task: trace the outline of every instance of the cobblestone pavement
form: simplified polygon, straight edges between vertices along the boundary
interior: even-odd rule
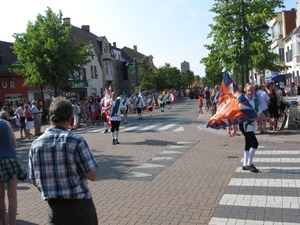
[[[172,109],[163,114],[156,109],[154,119],[144,113],[144,119],[138,122],[133,114],[129,119],[129,125],[133,127],[131,131],[122,126],[119,139],[120,145],[112,145],[110,134],[101,133],[103,128],[81,129],[76,131],[86,139],[99,162],[100,170],[98,181],[89,183],[98,214],[99,224],[253,224],[288,224],[282,222],[290,222],[290,224],[300,224],[299,199],[300,193],[299,176],[299,130],[285,130],[281,132],[267,135],[257,135],[260,145],[253,163],[262,171],[257,174],[241,171],[241,162],[243,155],[244,142],[242,136],[227,137],[225,131],[205,128],[206,122],[210,116],[208,112],[198,116],[197,101],[184,99],[173,105]],[[17,224],[22,225],[47,224],[47,203],[42,201],[38,191],[27,180],[18,184],[18,211]],[[17,151],[21,163],[27,167],[28,152],[31,140],[18,140],[20,146]],[[166,128],[166,122],[177,124],[172,127]],[[15,136],[20,137],[17,130]]]

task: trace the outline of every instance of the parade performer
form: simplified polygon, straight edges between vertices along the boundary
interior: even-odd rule
[[[162,93],[161,93],[158,98],[159,103],[161,110],[161,112],[164,112],[165,102],[165,95]]]
[[[257,130],[257,121],[261,121],[265,120],[269,121],[269,118],[265,116],[265,114],[260,110],[258,101],[256,97],[254,97],[255,91],[254,87],[252,84],[248,83],[245,88],[245,95],[247,99],[255,111],[257,112],[258,116],[255,120],[250,120],[239,124],[240,131],[242,132],[245,138],[244,160],[242,169],[245,170],[251,170],[249,171],[256,173],[260,171],[253,165],[253,161],[254,155],[259,144],[255,135],[255,133]]]
[[[256,121],[267,120],[269,119],[259,110],[259,106],[258,102],[254,96],[255,91],[252,84],[246,84],[245,90],[245,94],[242,94],[238,87],[232,80],[226,72],[223,77],[223,80],[220,92],[220,96],[218,101],[217,110],[216,114],[211,117],[208,122],[207,126],[215,129],[219,129],[227,127],[232,125],[239,124],[239,127],[245,138],[244,158],[242,170],[248,170],[252,172],[256,172],[260,171],[253,165],[253,160],[255,152],[258,146],[258,142],[255,135],[257,125]]]
[[[117,99],[117,94],[114,92],[112,92],[112,96],[111,103],[107,109],[108,110],[110,115],[111,129],[112,143],[113,145],[118,144],[120,144],[119,140],[118,142],[119,129],[121,118],[121,112],[123,112],[125,119],[127,119],[125,115],[125,108],[120,98]]]
[[[127,121],[128,109],[131,104],[128,98],[122,93],[120,96],[120,98],[125,110],[124,117],[124,124],[127,124]]]
[[[152,95],[149,95],[147,100],[147,104],[150,115],[151,117],[153,114],[153,109],[155,100],[154,99]]]
[[[136,92],[136,96],[134,100],[134,104],[137,111],[138,116],[138,120],[142,120],[142,115],[141,111],[144,105],[141,95],[140,97],[138,92],[137,94]]]
[[[169,92],[166,97],[166,102],[167,108],[168,110],[172,108],[171,105],[171,103],[173,100],[174,99],[173,94],[172,94]]]
[[[105,129],[104,133],[107,133],[109,129],[111,126],[109,115],[108,109],[111,103],[110,100],[111,100],[109,95],[107,91],[105,91],[104,96],[101,100],[100,103],[102,107],[101,114],[101,118],[105,127]]]

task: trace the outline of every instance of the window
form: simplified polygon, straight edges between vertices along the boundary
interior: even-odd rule
[[[295,53],[299,55],[300,53],[300,35],[297,35],[296,38],[296,52]]]
[[[91,77],[93,80],[94,76],[93,65],[92,67],[91,65]]]
[[[279,48],[279,61],[282,62],[284,61],[284,49],[283,48]]]
[[[96,80],[98,78],[98,74],[96,66],[94,66],[94,70],[95,78]]]
[[[105,72],[106,76],[109,76],[109,66],[108,62],[105,62]]]

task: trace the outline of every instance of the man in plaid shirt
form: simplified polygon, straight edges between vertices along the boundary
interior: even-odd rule
[[[29,152],[29,177],[32,181],[33,185],[37,187],[40,192],[43,199],[48,202],[48,210],[49,224],[55,224],[74,225],[78,224],[94,225],[98,224],[97,214],[90,191],[87,185],[87,180],[94,181],[98,178],[98,164],[91,150],[85,140],[80,136],[72,132],[68,132],[69,121],[72,114],[72,105],[67,99],[58,97],[51,103],[49,112],[50,122],[50,127],[37,139],[33,142]]]

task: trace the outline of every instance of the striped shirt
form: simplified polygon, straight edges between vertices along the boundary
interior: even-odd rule
[[[29,178],[36,181],[37,188],[41,193],[42,198],[46,200],[53,198],[91,199],[91,194],[87,184],[87,177],[84,175],[95,170],[98,168],[98,163],[92,153],[91,150],[85,140],[80,136],[61,127],[51,127],[46,130],[44,134],[34,141],[31,146],[29,153]]]

